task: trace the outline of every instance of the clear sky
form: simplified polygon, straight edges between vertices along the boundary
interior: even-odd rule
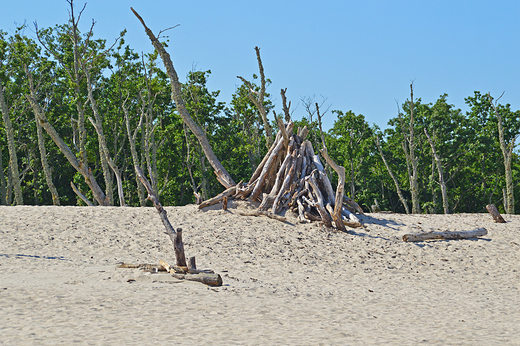
[[[139,13],[154,32],[179,24],[180,26],[167,32],[171,41],[168,49],[181,80],[193,69],[213,71],[208,82],[209,90],[221,90],[221,101],[228,102],[240,81],[235,76],[240,75],[249,80],[258,71],[254,48],[260,46],[266,75],[272,82],[267,91],[272,94],[277,112],[281,111],[280,88],[287,88],[288,99],[292,101],[293,118],[299,119],[305,114],[300,99],[313,96],[335,109],[363,114],[369,123],[385,128],[388,120],[397,114],[396,100],[401,104],[409,97],[409,83],[414,80],[414,95],[426,102],[435,102],[441,94],[448,93],[448,102],[466,111],[464,99],[476,90],[498,96],[505,91],[500,103],[510,103],[514,111],[520,109],[520,1],[481,1],[477,0],[425,1],[378,1],[374,0],[352,1],[277,1],[269,0],[257,1],[101,0],[87,1],[80,26],[86,32],[93,18],[96,22],[95,35],[112,42],[121,30],[128,29],[126,43],[138,52],[150,52],[152,47],[141,25],[130,11],[130,5]],[[41,28],[67,23],[69,14],[66,0],[22,1],[3,1],[0,13],[0,29],[12,33],[17,25],[26,21],[31,26],[26,35],[34,36],[34,20]],[[335,119],[330,112],[326,115],[325,127],[330,129]],[[78,11],[86,1],[76,1]]]

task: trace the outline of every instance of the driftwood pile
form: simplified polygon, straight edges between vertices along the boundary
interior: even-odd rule
[[[272,146],[247,183],[240,183],[227,189],[220,194],[199,204],[199,209],[221,202],[225,209],[228,198],[245,199],[261,203],[256,211],[247,213],[247,215],[263,215],[284,221],[279,214],[289,209],[296,213],[300,222],[322,221],[325,226],[344,229],[344,225],[352,227],[361,227],[359,220],[354,214],[356,212],[363,213],[362,209],[351,199],[343,196],[344,169],[340,166],[338,188],[335,194],[320,158],[314,151],[312,144],[306,138],[308,131],[306,127],[298,129],[296,134],[292,133],[294,125],[291,120],[285,124],[278,118],[280,129]],[[326,147],[321,153],[327,160]],[[327,161],[335,170],[334,163]]]

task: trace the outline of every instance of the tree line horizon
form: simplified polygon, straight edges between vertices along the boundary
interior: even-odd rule
[[[138,53],[125,43],[124,30],[113,45],[94,37],[93,25],[87,33],[81,33],[78,27],[79,18],[71,1],[71,17],[67,23],[41,29],[36,26],[36,38],[26,37],[24,25],[10,35],[0,30],[0,196],[0,205],[110,205],[147,206],[146,191],[135,174],[134,165],[146,168],[151,183],[163,205],[183,205],[194,203],[198,194],[205,200],[223,191],[197,139],[182,120],[171,96],[170,81],[156,52]],[[495,204],[501,212],[513,214],[520,191],[518,180],[520,165],[516,144],[520,131],[520,110],[513,111],[509,104],[499,104],[500,96],[476,91],[465,99],[469,111],[463,112],[448,102],[448,94],[443,94],[433,103],[421,103],[410,84],[410,98],[400,105],[397,116],[389,120],[386,130],[368,122],[363,115],[344,110],[330,110],[335,117],[334,125],[323,133],[331,159],[346,169],[345,193],[368,212],[374,208],[401,213],[461,213],[484,212],[486,204]],[[203,130],[215,154],[235,181],[247,181],[265,156],[279,127],[275,118],[284,115],[284,109],[276,110],[267,89],[270,82],[262,70],[249,80],[242,78],[229,103],[217,101],[220,91],[206,88],[211,72],[193,70],[187,74],[181,92],[187,111]],[[301,100],[304,110],[294,128],[307,126],[311,143],[318,151],[322,142],[317,114],[329,112],[324,103],[308,97]],[[259,108],[250,90],[257,95],[263,94]],[[338,181],[335,173],[328,169],[332,182]]]

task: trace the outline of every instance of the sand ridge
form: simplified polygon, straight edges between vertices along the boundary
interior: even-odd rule
[[[309,344],[462,344],[466,345],[491,344],[520,345],[520,239],[520,215],[503,215],[507,224],[496,224],[489,214],[409,215],[378,213],[361,216],[364,226],[345,233],[325,228],[316,223],[300,224],[290,214],[286,223],[267,218],[238,215],[237,209],[255,207],[244,203],[231,202],[227,212],[216,206],[199,211],[194,205],[166,208],[173,227],[182,227],[187,256],[196,256],[198,268],[211,268],[223,276],[224,286],[212,289],[200,283],[180,281],[166,274],[149,274],[136,269],[117,269],[119,262],[142,263],[175,262],[172,245],[155,210],[150,208],[21,206],[0,208],[0,344],[12,345],[49,344],[190,344]],[[432,230],[469,230],[482,227],[488,229],[488,235],[478,239],[406,243],[401,240],[404,234]]]

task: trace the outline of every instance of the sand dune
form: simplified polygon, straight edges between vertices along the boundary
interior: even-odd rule
[[[433,344],[480,345],[520,345],[520,215],[503,215],[507,224],[495,224],[489,214],[421,215],[371,214],[361,217],[365,226],[343,234],[314,224],[300,224],[289,215],[286,223],[263,217],[239,216],[236,208],[247,208],[248,204],[232,202],[228,212],[212,208],[202,211],[193,206],[165,208],[174,227],[182,227],[187,256],[196,256],[198,268],[210,268],[223,275],[223,287],[211,288],[196,282],[179,281],[167,274],[149,274],[136,269],[115,268],[118,262],[157,263],[161,259],[174,264],[173,248],[154,208],[20,206],[0,208],[0,345],[88,344],[103,345],[193,344],[250,345],[382,344],[397,345]],[[401,240],[404,234],[433,230],[469,230],[483,227],[488,230],[488,235],[478,239],[406,243]]]

